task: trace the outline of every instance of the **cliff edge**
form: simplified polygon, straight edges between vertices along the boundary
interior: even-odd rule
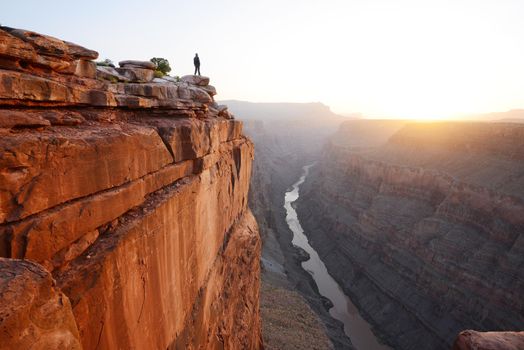
[[[256,349],[262,347],[259,316],[259,278],[260,242],[257,225],[247,206],[254,144],[242,134],[242,123],[235,120],[225,107],[214,102],[215,89],[206,77],[196,76],[153,78],[154,68],[149,62],[123,61],[120,68],[98,67],[93,61],[98,55],[95,51],[58,39],[25,30],[0,27],[0,258],[0,334],[0,348],[27,348],[27,344],[56,344],[55,348],[69,348],[68,343],[84,349],[213,349]],[[36,311],[44,317],[49,310],[61,320],[53,323],[54,331],[39,331],[29,322],[21,322],[35,298],[17,299],[21,306],[13,308],[9,300],[30,288],[39,290],[39,305],[61,305]],[[8,281],[18,274],[14,288]],[[56,338],[68,334],[67,343]],[[23,272],[30,265],[32,273]]]

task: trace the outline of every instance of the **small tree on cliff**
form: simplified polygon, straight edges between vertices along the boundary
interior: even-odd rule
[[[99,66],[106,66],[110,67],[115,68],[115,66],[112,60],[106,58],[106,59],[102,61],[94,62]]]
[[[167,75],[171,70],[171,68],[168,60],[164,58],[159,58],[155,57],[149,60],[156,65],[156,69],[155,76],[161,75],[159,76]]]

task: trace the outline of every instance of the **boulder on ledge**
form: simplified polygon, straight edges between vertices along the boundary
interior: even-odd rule
[[[78,350],[82,349],[79,339],[79,334],[68,297],[55,287],[55,282],[49,273],[41,266],[33,262],[21,260],[0,258],[0,349],[64,349]]]
[[[217,93],[216,88],[213,86],[210,85],[206,86],[201,86],[201,90],[202,89],[207,92],[210,96],[215,96]]]
[[[479,332],[471,330],[467,330],[460,333],[457,337],[452,350],[520,350],[524,349],[524,332]]]
[[[181,81],[186,82],[193,85],[201,86],[205,86],[209,85],[210,80],[209,77],[194,75],[187,75],[180,78]]]
[[[133,67],[145,69],[149,69],[153,70],[157,67],[156,66],[153,62],[147,61],[129,60],[119,61],[119,66],[122,67]]]
[[[120,74],[119,73],[115,68],[107,66],[96,66],[97,74],[97,78],[116,82],[117,81],[128,82],[131,80],[126,77]]]
[[[98,56],[97,52],[72,43],[60,40],[55,38],[24,30],[0,26],[0,54],[3,57],[0,61],[0,68],[10,70],[32,72],[37,71],[41,68],[44,67],[63,74],[76,74],[82,77],[93,77],[93,66],[85,63]]]
[[[154,70],[142,68],[140,68],[133,66],[128,65],[121,68],[116,68],[116,71],[121,75],[122,75],[128,79],[133,82],[149,82],[153,80],[154,76]]]
[[[47,35],[43,35],[35,32],[22,29],[18,29],[7,27],[0,27],[0,29],[6,31],[11,35],[18,38],[31,45],[35,49],[37,53],[45,55],[58,57],[70,61],[80,59],[90,60],[98,58],[98,52],[83,47],[79,45],[58,39]]]

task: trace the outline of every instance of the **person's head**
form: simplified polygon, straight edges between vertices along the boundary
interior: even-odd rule
[[[195,53],[195,56],[198,57],[198,53]]]

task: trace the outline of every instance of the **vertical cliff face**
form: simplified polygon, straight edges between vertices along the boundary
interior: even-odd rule
[[[92,61],[98,54],[77,45],[31,32],[0,27],[0,256],[11,259],[25,259],[41,264],[56,280],[55,290],[69,300],[79,340],[84,349],[134,348],[138,349],[195,348],[257,349],[261,346],[258,298],[260,243],[257,226],[247,206],[254,145],[242,134],[242,126],[226,109],[213,101],[214,90],[206,77],[186,76],[179,80],[168,77],[154,79],[150,62],[121,61],[121,68],[97,67]],[[0,319],[0,331],[15,345],[24,326]]]
[[[393,135],[385,145],[364,149],[357,149],[337,142],[326,148],[324,157],[304,185],[298,204],[298,213],[312,244],[321,255],[329,270],[383,338],[398,349],[449,349],[458,333],[465,329],[488,330],[521,330],[524,326],[524,307],[521,296],[524,285],[524,205],[520,191],[522,166],[520,150],[522,127],[492,124],[452,124],[408,125]],[[343,140],[343,135],[337,135],[336,140]],[[503,183],[492,179],[507,179]],[[507,144],[514,139],[513,147]]]

